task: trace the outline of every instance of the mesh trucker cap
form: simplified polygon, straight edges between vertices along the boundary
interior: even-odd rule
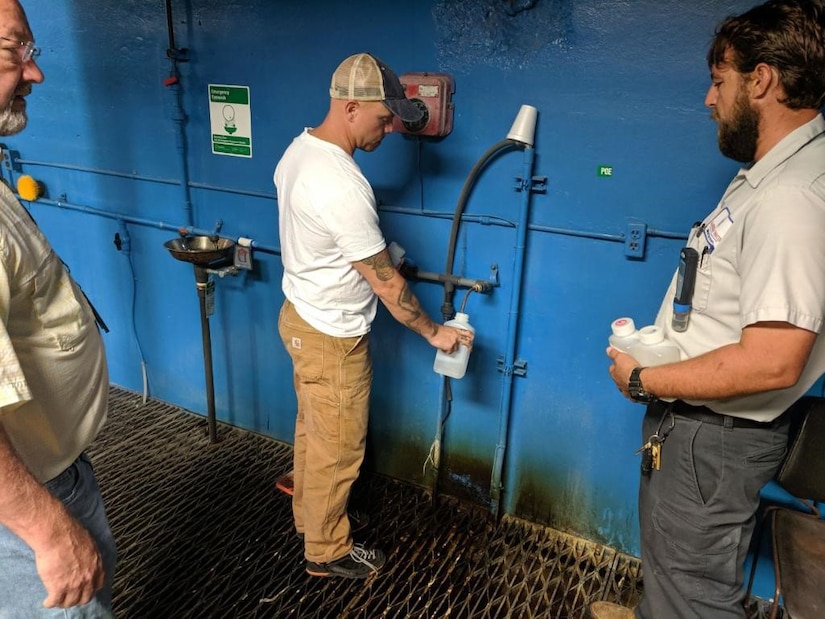
[[[394,72],[379,59],[369,53],[359,53],[346,58],[333,73],[330,90],[330,96],[335,99],[359,101],[381,101],[396,116],[403,122],[414,123],[422,119],[424,112],[407,98],[402,84]]]

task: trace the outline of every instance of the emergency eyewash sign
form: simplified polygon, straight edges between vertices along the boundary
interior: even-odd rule
[[[211,131],[212,153],[216,154],[252,158],[251,122],[250,105],[250,88],[243,86],[219,85],[210,84],[208,87]]]

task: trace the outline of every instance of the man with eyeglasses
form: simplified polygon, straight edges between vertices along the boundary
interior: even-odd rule
[[[58,616],[70,618],[111,618],[111,587],[115,564],[115,547],[91,464],[83,452],[105,422],[108,397],[108,374],[104,349],[91,307],[33,220],[6,185],[0,182],[0,617],[32,619]],[[45,77],[34,61],[38,54],[25,13],[18,0],[0,0],[0,135],[13,135],[26,128],[26,97]]]

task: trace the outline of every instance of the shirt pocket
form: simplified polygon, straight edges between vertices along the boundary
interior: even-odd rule
[[[32,302],[35,314],[45,335],[55,342],[60,350],[72,350],[84,335],[84,326],[89,319],[87,312],[78,298],[80,293],[62,263],[53,254],[44,263],[33,279]]]
[[[712,254],[707,246],[698,248],[700,258],[697,270],[693,297],[692,302],[692,308],[701,313],[707,309],[711,292],[713,276],[713,265]]]

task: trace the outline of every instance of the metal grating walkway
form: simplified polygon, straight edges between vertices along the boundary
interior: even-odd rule
[[[291,468],[291,446],[240,429],[219,425],[219,443],[208,443],[205,418],[155,400],[143,405],[140,395],[112,387],[110,421],[89,452],[94,462],[118,546],[119,560],[114,589],[115,610],[119,619],[192,618],[433,618],[584,618],[589,601],[605,598],[632,606],[639,596],[640,570],[638,561],[606,547],[530,523],[505,517],[497,526],[485,512],[472,510],[443,498],[434,507],[429,496],[418,488],[376,475],[365,475],[358,485],[358,506],[369,513],[372,521],[364,542],[382,546],[388,553],[388,565],[378,576],[365,581],[311,578],[304,571],[302,545],[293,532],[289,497],[274,489],[275,478]]]

